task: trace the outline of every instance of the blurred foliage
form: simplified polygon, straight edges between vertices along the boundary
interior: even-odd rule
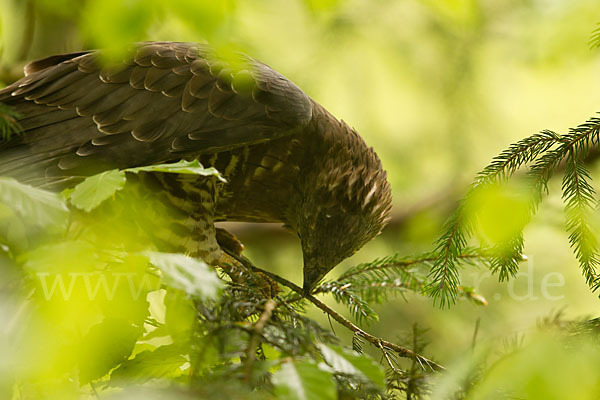
[[[2,215],[2,225],[39,226],[38,231],[23,230],[25,236],[14,245],[9,234],[2,233],[2,271],[18,269],[22,278],[8,284],[3,292],[2,304],[8,307],[2,318],[8,322],[3,332],[3,346],[12,342],[1,367],[3,390],[21,398],[70,398],[95,393],[110,394],[130,385],[143,385],[157,389],[169,387],[191,393],[206,383],[227,385],[231,380],[239,382],[236,397],[261,393],[266,396],[295,399],[336,398],[338,392],[351,391],[368,397],[382,394],[385,386],[383,369],[368,356],[339,346],[334,335],[303,315],[303,300],[290,294],[274,299],[266,298],[253,270],[244,271],[244,285],[220,276],[200,260],[182,254],[157,252],[154,240],[172,218],[168,209],[160,212],[161,199],[151,199],[147,190],[135,180],[125,183],[106,176],[125,176],[125,171],[116,171],[89,177],[62,196],[4,179],[0,183],[3,207],[13,212]],[[214,169],[203,169],[198,162],[183,162],[138,168],[131,172],[192,173],[210,179],[222,179]],[[10,318],[12,304],[26,309]],[[77,206],[69,214],[68,203]]]
[[[432,328],[427,333],[415,328],[399,341],[419,354],[424,352],[426,338],[432,339],[427,351],[443,361],[449,371],[435,375],[418,359],[401,361],[396,353],[384,347],[363,348],[364,338],[323,328],[327,321],[293,293],[283,293],[261,331],[256,329],[268,302],[257,285],[240,286],[185,255],[156,253],[149,233],[170,215],[158,199],[144,199],[144,210],[126,205],[139,203],[132,174],[111,170],[60,196],[0,179],[0,398],[274,398],[345,398],[382,396],[382,367],[389,398],[598,398],[598,321],[571,321],[562,317],[545,319],[536,332],[516,333],[549,308],[567,305],[575,312],[597,312],[597,300],[564,264],[573,264],[562,244],[568,238],[590,288],[597,287],[597,202],[592,179],[600,172],[593,160],[597,145],[597,119],[560,135],[597,109],[600,100],[597,51],[599,7],[595,0],[562,1],[428,0],[296,0],[225,1],[1,0],[0,5],[1,60],[0,78],[5,84],[18,77],[25,62],[52,54],[96,47],[108,48],[111,57],[120,57],[131,42],[143,40],[209,41],[225,59],[239,49],[276,67],[334,113],[349,120],[377,150],[390,174],[398,215],[382,239],[368,245],[335,280],[329,277],[315,292],[331,296],[359,324],[369,324],[385,338],[417,321]],[[242,235],[252,259],[295,279],[300,276],[298,252],[284,239],[267,240],[253,232]],[[523,254],[535,255],[537,274],[564,273],[567,279],[562,303],[537,298],[531,286],[541,283],[522,269]],[[485,168],[448,224],[436,252],[405,258],[428,248],[451,205],[477,170],[510,142],[516,142]],[[472,300],[441,312],[419,297],[422,289],[439,290],[446,302],[457,296]],[[0,109],[1,137],[18,133],[10,110]],[[493,279],[478,287],[488,268],[509,283],[507,298]],[[338,346],[350,342],[355,351],[374,354],[381,363]],[[471,247],[470,235],[480,240],[485,249]],[[519,140],[544,126],[556,128]],[[555,171],[563,176],[562,186],[549,176]],[[468,285],[468,271],[476,271],[475,284]],[[396,294],[410,303],[395,305]],[[475,288],[495,296],[484,299]],[[484,268],[463,268],[465,261]],[[394,252],[402,254],[370,260]],[[527,296],[514,295],[525,288]]]
[[[598,320],[566,320],[562,314],[558,313],[543,319],[537,330],[527,337],[506,341],[499,351],[488,345],[477,348],[459,358],[446,375],[437,377],[431,399],[448,399],[450,393],[455,392],[452,398],[471,399],[505,399],[509,398],[546,399],[563,399],[567,398],[588,399],[596,398],[600,387],[600,369],[592,367],[600,352],[598,339],[599,327]]]
[[[59,195],[5,178],[0,179],[0,198],[6,211],[1,217],[2,271],[19,271],[16,281],[6,279],[1,302],[8,307],[25,307],[25,311],[14,313],[3,333],[6,344],[12,343],[2,368],[4,390],[21,398],[75,398],[83,395],[121,393],[118,389],[140,384],[156,390],[167,387],[189,394],[205,384],[239,382],[235,397],[256,394],[292,399],[327,399],[347,396],[379,399],[386,391],[385,369],[364,353],[361,343],[367,340],[385,355],[390,371],[402,371],[398,356],[415,358],[432,370],[435,364],[420,355],[370,336],[357,328],[353,349],[341,347],[335,334],[304,315],[307,299],[298,296],[300,287],[271,299],[260,284],[265,279],[240,264],[241,274],[223,267],[220,278],[203,261],[182,254],[156,252],[171,221],[177,216],[160,194],[153,194],[137,176],[150,173],[192,174],[215,180],[224,180],[216,170],[183,160],[177,163],[108,171],[90,177]],[[315,290],[315,294],[331,293],[353,313],[358,322],[378,318],[370,304],[407,291],[420,292],[428,279],[415,268],[433,260],[430,254],[411,259],[396,256],[358,265],[331,282],[325,282]],[[473,252],[464,257],[477,262],[486,258]],[[399,392],[407,389],[389,384],[387,389]],[[325,309],[335,319],[341,318],[335,311]],[[465,289],[466,298],[473,298],[472,291]],[[20,236],[14,238],[15,225]],[[354,327],[348,320],[342,325]]]

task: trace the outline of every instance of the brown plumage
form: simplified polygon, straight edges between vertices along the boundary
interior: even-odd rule
[[[304,284],[307,291],[332,268],[381,231],[390,210],[391,192],[379,159],[355,131],[335,118],[282,75],[254,59],[240,55],[241,69],[209,57],[209,50],[200,44],[157,42],[135,46],[129,59],[120,65],[103,67],[99,64],[97,52],[83,52],[52,57],[28,64],[25,78],[0,91],[0,100],[19,112],[24,133],[0,144],[0,175],[13,176],[24,182],[44,187],[59,188],[74,184],[83,177],[110,168],[124,168],[198,158],[204,166],[215,166],[226,177],[227,183],[218,185],[195,177],[156,173],[155,179],[173,204],[189,214],[193,223],[183,227],[195,238],[194,245],[185,245],[183,250],[215,264],[221,251],[216,242],[213,222],[227,220],[283,223],[300,237],[304,258]]]

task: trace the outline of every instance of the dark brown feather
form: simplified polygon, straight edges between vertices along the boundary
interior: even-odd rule
[[[82,52],[52,57],[29,64],[25,78],[0,91],[0,101],[10,105],[23,115],[20,121],[25,133],[0,142],[0,175],[9,175],[28,183],[56,189],[74,184],[84,176],[112,168],[125,168],[188,159],[199,159],[204,165],[217,167],[228,181],[218,188],[206,178],[152,175],[173,205],[203,221],[203,248],[196,253],[214,261],[218,249],[212,220],[228,220],[281,222],[300,235],[305,261],[305,287],[309,288],[337,263],[354,252],[383,228],[390,208],[391,192],[379,159],[354,130],[336,119],[286,78],[266,65],[242,54],[234,64],[215,59],[206,46],[188,43],[154,42],[134,46],[127,60],[117,65],[102,66],[97,52]]]

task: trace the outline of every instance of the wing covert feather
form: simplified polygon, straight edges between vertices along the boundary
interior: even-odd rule
[[[25,134],[6,142],[0,141],[0,174],[18,169],[26,180],[38,177],[39,165],[48,173],[66,176],[93,169],[93,164],[123,168],[162,162],[264,142],[297,132],[309,123],[312,116],[311,101],[299,88],[277,72],[256,60],[240,55],[245,64],[242,70],[231,69],[225,62],[209,58],[209,48],[197,44],[168,42],[141,43],[132,49],[133,55],[121,65],[100,66],[98,52],[83,52],[52,57],[32,63],[27,76],[0,91],[0,101],[10,105],[23,114],[21,121]],[[29,153],[38,167],[27,168]],[[39,158],[48,151],[48,160]],[[14,163],[20,163],[23,168],[16,168]],[[69,123],[74,117],[78,123]]]

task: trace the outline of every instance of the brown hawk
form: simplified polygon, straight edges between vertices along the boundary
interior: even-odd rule
[[[351,127],[339,121],[287,79],[263,63],[239,54],[240,68],[210,56],[210,49],[204,45],[172,42],[150,42],[134,46],[130,57],[120,65],[103,66],[97,52],[90,51],[54,56],[27,64],[25,77],[0,91],[0,101],[12,107],[19,113],[23,134],[0,142],[0,173],[34,185],[58,188],[74,184],[83,177],[110,168],[124,168],[193,159],[219,170],[228,182],[208,189],[199,178],[173,174],[156,174],[156,180],[174,205],[188,213],[192,222],[182,228],[196,239],[193,246],[181,249],[215,264],[221,253],[215,237],[214,221],[281,222],[297,234],[301,241],[304,260],[304,288],[309,291],[325,274],[381,231],[391,208],[391,191],[378,156]]]

